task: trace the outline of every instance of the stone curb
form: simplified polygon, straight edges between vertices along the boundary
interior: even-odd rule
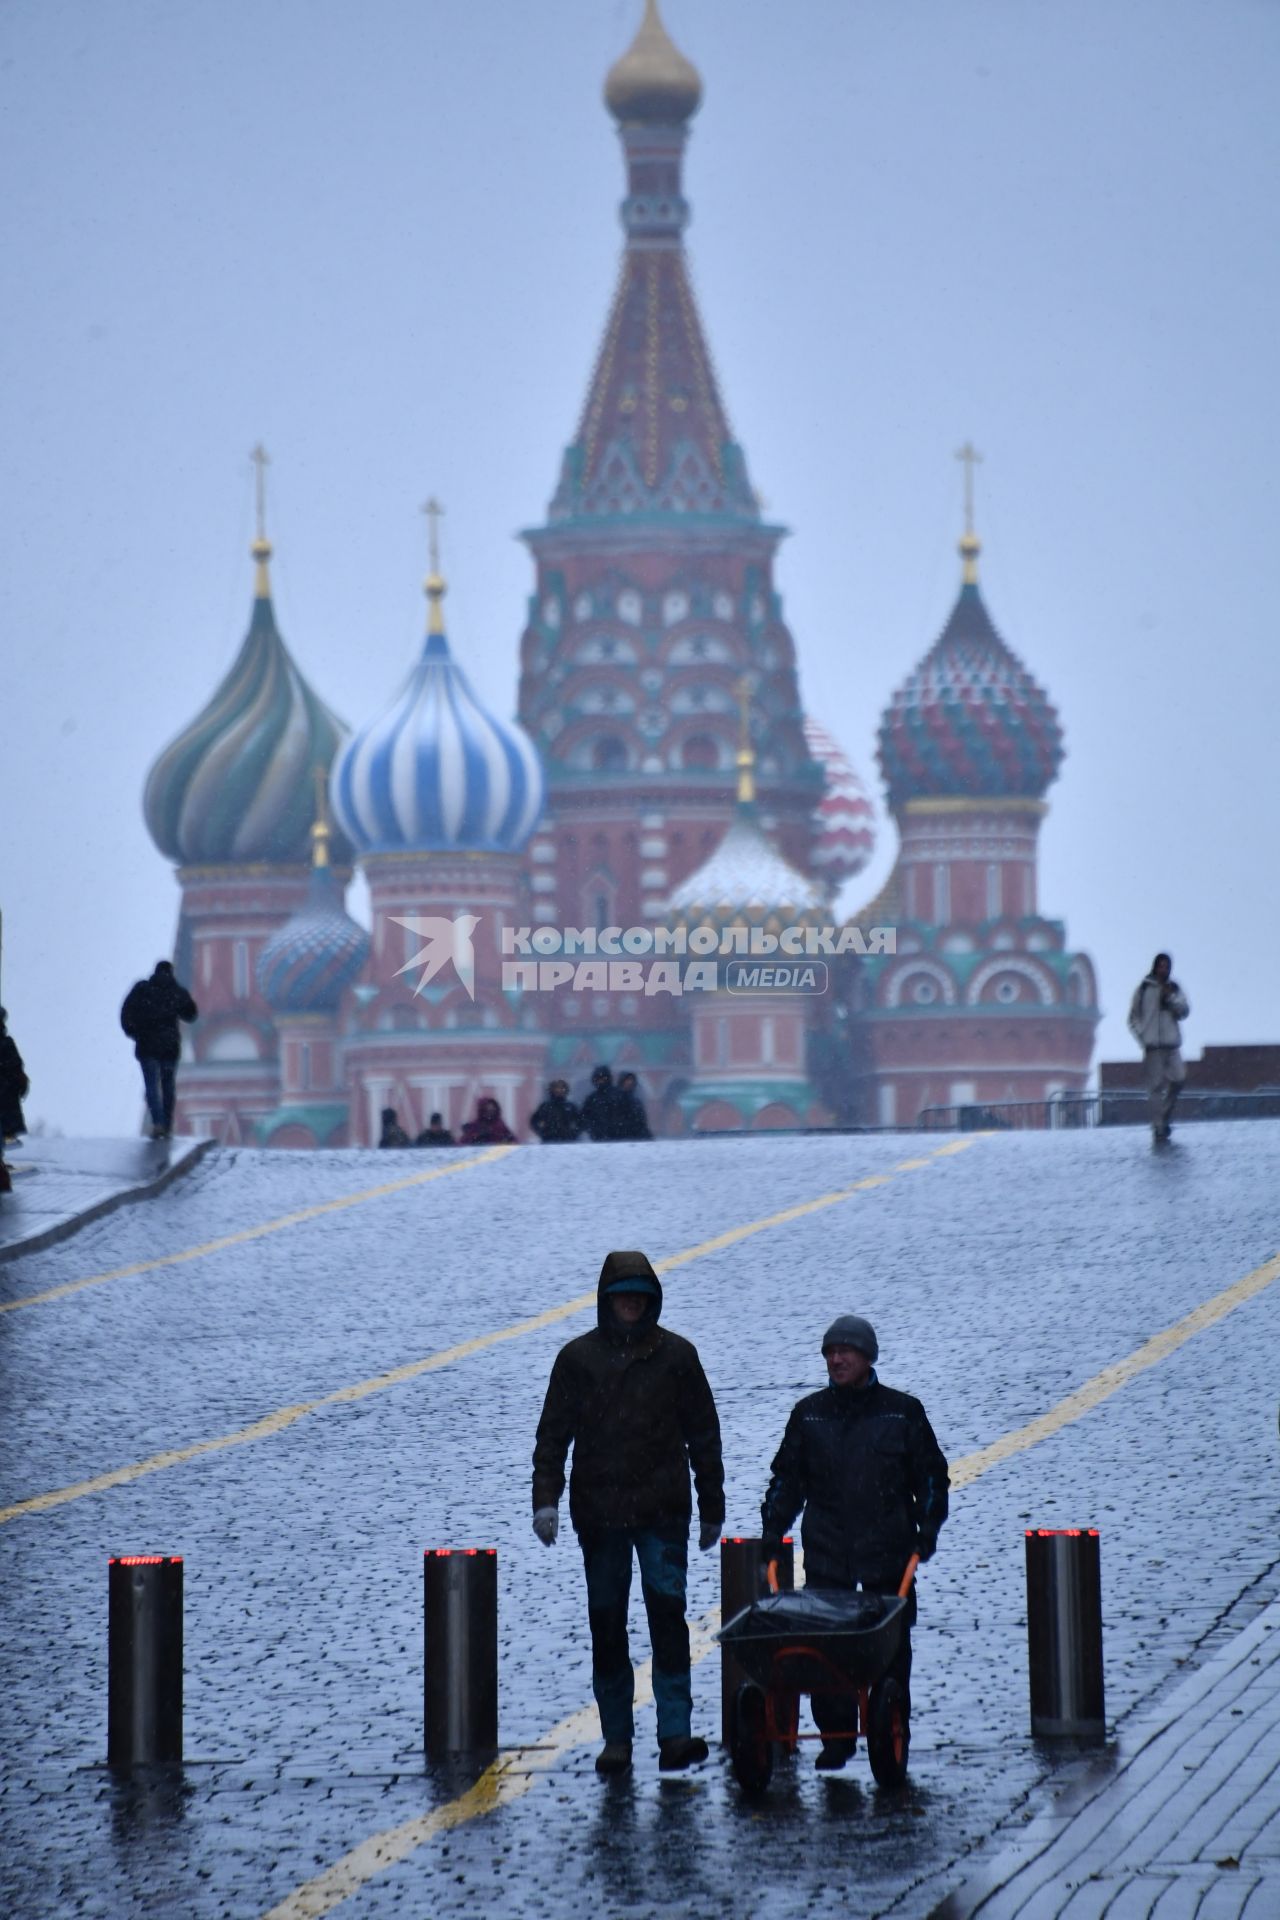
[[[1280,1627],[1280,1603],[1274,1603],[1174,1687],[1159,1704],[1137,1712],[1105,1751],[1067,1765],[1054,1784],[1045,1781],[1034,1797],[1042,1803],[1033,1821],[1015,1840],[1006,1832],[992,1855],[929,1910],[929,1920],[976,1920],[990,1904],[1002,1913],[1024,1910],[1022,1899],[1014,1910],[1000,1896],[1015,1896],[1017,1879],[1033,1870],[1025,1889],[1025,1911],[1043,1920],[1065,1908],[1073,1893],[1063,1886],[1060,1903],[1054,1903],[1048,1883],[1036,1884],[1034,1870],[1075,1825],[1106,1825],[1112,1803],[1118,1809],[1139,1774],[1155,1775],[1178,1764],[1181,1779],[1181,1742],[1168,1752],[1170,1734],[1184,1728],[1183,1741],[1213,1713],[1209,1702],[1223,1678],[1261,1652],[1272,1652],[1268,1637]],[[1164,1868],[1157,1862],[1129,1877],[1175,1879],[1183,1872],[1194,1878],[1194,1868]],[[1044,1805],[1045,1787],[1053,1794],[1050,1805]]]
[[[140,1184],[124,1186],[48,1227],[43,1228],[19,1241],[0,1244],[0,1266],[47,1248],[71,1237],[88,1224],[126,1205],[156,1196],[196,1164],[216,1144],[211,1138],[190,1141],[155,1179]]]

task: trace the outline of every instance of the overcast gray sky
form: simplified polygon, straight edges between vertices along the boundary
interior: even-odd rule
[[[142,826],[141,789],[152,758],[205,701],[241,643],[251,599],[252,444],[268,444],[277,617],[316,690],[352,724],[378,710],[413,661],[422,625],[423,498],[442,496],[453,644],[486,699],[510,714],[530,563],[512,535],[542,518],[603,325],[620,245],[621,158],[600,83],[638,24],[633,0],[4,0],[0,7],[2,330],[0,808],[3,997],[34,1083],[27,1113],[75,1133],[134,1130],[140,1113],[135,1064],[116,1022],[122,992],[172,944],[178,888]],[[1157,946],[1170,946],[1194,1007],[1187,1044],[1280,1038],[1277,1004],[1277,407],[1280,6],[1250,0],[663,0],[668,28],[705,77],[687,163],[692,267],[729,408],[770,514],[793,528],[778,570],[807,702],[871,780],[878,713],[942,624],[958,585],[959,443],[979,445],[983,589],[997,624],[1059,704],[1068,750],[1042,837],[1042,905],[1098,963],[1105,1009],[1100,1057],[1127,1055],[1127,996]],[[882,821],[880,859],[847,903],[869,896],[892,856],[892,825]]]

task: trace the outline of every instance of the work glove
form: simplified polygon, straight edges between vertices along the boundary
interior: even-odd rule
[[[558,1511],[556,1507],[543,1507],[534,1513],[532,1524],[537,1536],[546,1547],[550,1547],[555,1543],[558,1533]]]
[[[709,1550],[717,1544],[720,1538],[721,1528],[720,1523],[714,1522],[702,1521],[699,1530],[699,1550],[704,1552]]]
[[[921,1562],[928,1562],[933,1556],[937,1547],[937,1534],[932,1532],[920,1532],[917,1538],[915,1550]]]

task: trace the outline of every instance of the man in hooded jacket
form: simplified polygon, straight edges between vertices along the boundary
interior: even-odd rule
[[[189,991],[176,977],[171,961],[159,960],[148,979],[136,981],[123,1002],[120,1015],[122,1029],[135,1044],[135,1052],[142,1074],[153,1139],[171,1137],[176,1099],[176,1073],[181,1054],[180,1022],[192,1023],[198,1019],[198,1009]]]
[[[710,1387],[693,1344],[660,1326],[662,1284],[644,1253],[612,1252],[605,1258],[599,1280],[596,1329],[564,1345],[554,1363],[533,1451],[533,1529],[548,1548],[556,1540],[568,1449],[574,1448],[569,1491],[570,1515],[584,1555],[593,1658],[593,1685],[605,1745],[595,1764],[600,1773],[624,1773],[632,1763],[634,1684],[626,1627],[633,1554],[638,1558],[651,1639],[660,1769],[678,1770],[707,1757],[706,1742],[692,1736],[689,1632],[685,1617],[688,1535],[691,1517],[690,1464],[697,1487],[701,1550],[717,1543],[725,1518],[720,1427]]]
[[[827,1330],[821,1345],[829,1376],[828,1387],[797,1402],[790,1415],[762,1506],[762,1549],[769,1558],[778,1556],[784,1536],[803,1507],[803,1544],[806,1587],[896,1593],[912,1553],[929,1560],[948,1512],[949,1469],[920,1400],[882,1384],[875,1370],[879,1344],[871,1324],[859,1315],[840,1315]],[[842,1735],[854,1724],[855,1701],[840,1695],[813,1695],[810,1707],[824,1739],[816,1764],[826,1769],[843,1767],[853,1751],[853,1742]],[[888,1672],[902,1690],[904,1712],[910,1714],[911,1628],[916,1618],[916,1594],[912,1584],[898,1653]]]

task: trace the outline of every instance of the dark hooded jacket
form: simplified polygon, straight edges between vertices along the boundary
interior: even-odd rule
[[[498,1102],[491,1096],[479,1098],[475,1118],[464,1123],[461,1132],[461,1144],[478,1145],[514,1142],[516,1137],[503,1119]]]
[[[566,1096],[549,1095],[533,1113],[530,1119],[530,1126],[544,1144],[574,1142],[584,1127],[580,1109]]]
[[[612,1252],[604,1260],[599,1282],[597,1328],[565,1345],[555,1360],[537,1433],[533,1459],[533,1510],[557,1505],[564,1487],[566,1455],[573,1445],[569,1516],[580,1535],[616,1528],[687,1527],[691,1514],[690,1465],[696,1482],[699,1516],[704,1524],[720,1526],[724,1520],[723,1467],[719,1424],[711,1390],[693,1344],[658,1324],[662,1306],[661,1284],[646,1256],[637,1252]],[[605,1287],[620,1278],[639,1275],[658,1288],[650,1309],[634,1328],[622,1329],[605,1298]]]
[[[22,1058],[15,1042],[8,1032],[4,1022],[0,1020],[0,1136],[16,1136],[24,1134],[26,1130],[21,1103],[29,1091],[29,1084]]]
[[[135,1054],[138,1059],[150,1058],[163,1062],[177,1062],[181,1053],[179,1022],[194,1022],[198,1017],[197,1007],[191,995],[171,971],[157,971],[147,979],[136,982],[122,1005],[120,1019],[123,1030],[135,1043]]]
[[[861,1582],[873,1589],[895,1590],[910,1554],[924,1541],[931,1548],[948,1513],[948,1467],[921,1402],[916,1398],[881,1384],[875,1374],[864,1388],[829,1387],[798,1402],[790,1415],[762,1507],[762,1539],[773,1550],[804,1507],[803,1537],[806,1577],[820,1584],[854,1585]]]
[[[611,1072],[605,1068],[603,1077],[597,1082],[593,1075],[593,1090],[584,1100],[581,1109],[582,1126],[593,1142],[617,1138],[620,1114],[618,1090],[613,1082]]]

